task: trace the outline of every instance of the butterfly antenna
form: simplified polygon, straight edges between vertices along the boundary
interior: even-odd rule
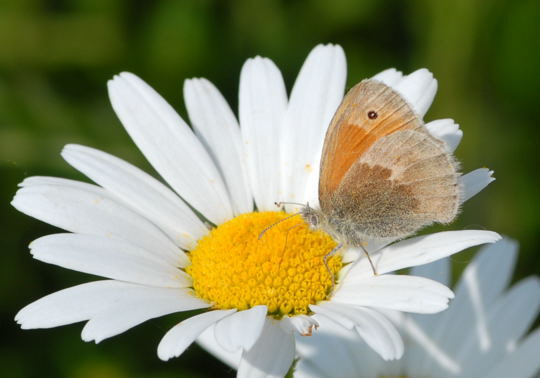
[[[361,245],[360,246],[360,247],[363,251],[366,256],[373,271],[374,275],[378,275],[377,271],[373,262],[369,254],[365,248]]]
[[[282,222],[287,220],[295,216],[300,215],[300,213],[299,212],[288,216],[270,225],[260,232],[258,239],[260,240],[268,230],[269,230]]]
[[[344,245],[340,243],[327,254],[323,257],[323,262],[326,269],[331,279],[332,285],[332,290],[331,290],[333,293],[335,286],[335,280],[334,275],[331,271],[329,266],[328,265],[328,259],[337,253],[337,251]]]
[[[283,207],[281,206],[289,204],[292,205],[296,205],[304,207],[306,207],[306,204],[302,203],[294,202],[285,202],[279,201],[281,202],[274,202],[275,206],[279,207]],[[307,206],[309,206],[308,204]]]

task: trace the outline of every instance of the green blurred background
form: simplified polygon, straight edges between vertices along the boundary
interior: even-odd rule
[[[45,294],[94,278],[31,260],[27,247],[29,242],[56,229],[16,212],[9,204],[18,182],[29,175],[52,175],[82,179],[58,154],[65,143],[80,143],[103,149],[149,170],[149,166],[126,135],[108,103],[105,84],[113,74],[125,70],[141,75],[185,116],[181,90],[184,78],[204,76],[215,83],[235,109],[237,105],[238,76],[244,60],[257,54],[269,57],[282,69],[289,90],[306,54],[319,42],[342,44],[348,59],[348,86],[391,66],[407,72],[427,66],[439,80],[439,93],[425,120],[450,117],[460,123],[466,135],[456,154],[466,172],[484,165],[496,171],[497,181],[465,205],[461,217],[449,229],[490,229],[514,237],[522,243],[516,277],[540,273],[539,241],[540,212],[538,162],[540,105],[539,100],[540,76],[540,4],[538,0],[505,1],[460,0],[456,1],[415,0],[410,2],[370,0],[211,1],[31,0],[14,1],[2,0],[0,4],[0,205],[2,262],[0,266],[1,328],[0,368],[4,377],[181,377],[234,376],[232,371],[195,346],[179,358],[164,364],[156,357],[156,346],[167,329],[178,321],[178,314],[151,321],[97,346],[80,341],[81,324],[49,330],[21,331],[12,319],[18,309]],[[472,256],[472,251],[453,257],[454,265],[460,270]]]

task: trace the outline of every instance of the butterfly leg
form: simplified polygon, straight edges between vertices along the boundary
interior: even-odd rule
[[[343,243],[340,243],[327,254],[324,256],[323,261],[326,269],[328,273],[331,278],[332,284],[332,291],[334,290],[335,284],[335,278],[328,265],[328,259],[337,253],[338,250],[343,247]]]
[[[366,256],[373,271],[374,275],[378,275],[377,271],[373,262],[371,259],[369,254],[365,248],[361,245],[360,246],[360,247],[363,251]]]

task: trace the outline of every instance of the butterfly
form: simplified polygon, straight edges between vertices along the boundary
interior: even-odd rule
[[[321,160],[319,183],[319,199],[320,209],[304,206],[300,213],[312,228],[321,229],[330,234],[339,244],[324,260],[344,245],[363,248],[375,274],[376,270],[364,247],[367,242],[373,240],[389,242],[404,238],[433,223],[448,223],[454,220],[458,213],[462,195],[459,182],[458,164],[444,142],[431,135],[420,118],[403,96],[389,86],[377,80],[367,79],[354,86],[346,95],[337,110],[326,133]]]

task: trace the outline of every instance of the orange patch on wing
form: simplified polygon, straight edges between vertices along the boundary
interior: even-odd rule
[[[333,154],[328,156],[327,161],[324,168],[329,170],[322,177],[321,181],[323,192],[335,191],[339,185],[342,179],[354,162],[368,150],[378,139],[391,134],[399,130],[408,129],[407,124],[393,119],[385,121],[383,127],[379,125],[374,125],[368,132],[362,127],[352,124],[342,125],[332,141],[334,148]]]
[[[358,84],[350,90],[336,112],[326,135],[321,164],[321,168],[319,192],[320,197],[326,197],[337,190],[343,178],[355,161],[365,153],[379,139],[400,130],[416,130],[421,129],[422,123],[410,107],[397,92],[379,81],[365,80]],[[369,113],[375,113],[376,117],[368,117]]]
[[[335,191],[339,185],[343,177],[352,165],[358,158],[363,153],[377,140],[376,135],[366,133],[363,128],[356,125],[348,124],[340,126],[340,131],[336,136],[335,141],[332,141],[335,148],[333,155],[328,155],[325,167],[328,171],[326,174],[321,176],[321,184],[325,192]]]

